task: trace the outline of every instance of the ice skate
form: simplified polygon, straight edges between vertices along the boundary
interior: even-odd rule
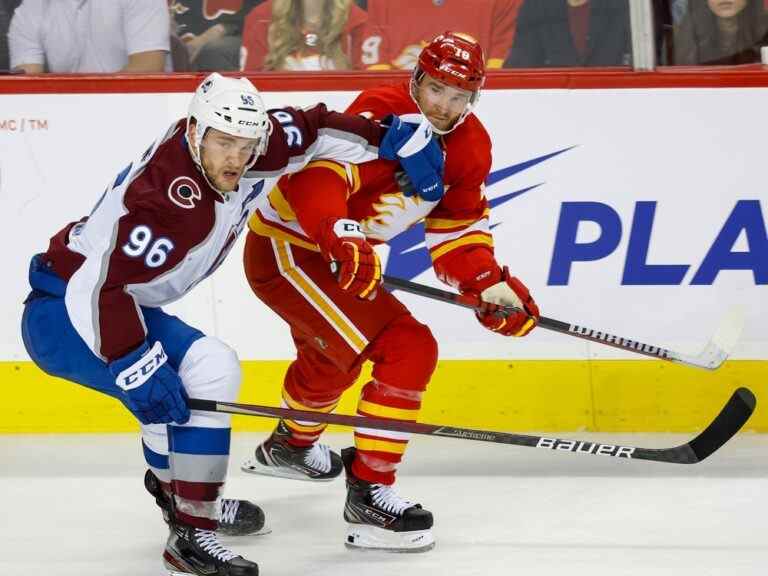
[[[254,456],[243,463],[241,469],[246,472],[277,477],[318,482],[325,482],[330,481],[339,476],[343,467],[341,457],[326,445],[317,443],[307,447],[296,447],[289,443],[290,432],[284,422],[280,421],[277,427],[270,437],[256,448]]]
[[[424,552],[434,547],[435,543],[431,528],[433,524],[432,514],[420,505],[401,498],[390,485],[372,484],[354,476],[351,469],[355,454],[355,448],[346,448],[341,454],[346,472],[348,492],[344,512],[344,519],[349,523],[345,543],[348,548],[355,549],[385,550],[395,552]]]
[[[270,533],[272,529],[265,525],[265,514],[259,506],[247,500],[230,499],[220,498],[219,503],[219,520],[216,532],[221,535],[232,536],[261,535]]]
[[[258,576],[258,565],[235,554],[220,544],[217,539],[215,532],[196,528],[174,522],[170,524],[170,533],[163,556],[165,566],[168,570],[170,576],[187,576],[191,575],[208,576]]]
[[[255,504],[245,500],[228,499],[222,498],[219,501],[219,520],[217,533],[229,536],[262,535],[270,533],[271,529],[265,525],[265,515],[261,508]],[[170,525],[171,511],[170,501],[162,489],[159,481],[150,469],[146,471],[145,478],[145,486],[149,493],[155,497],[156,502],[161,509],[165,522]]]

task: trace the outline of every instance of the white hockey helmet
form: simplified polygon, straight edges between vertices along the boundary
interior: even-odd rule
[[[256,150],[248,165],[249,168],[265,151],[273,128],[261,97],[255,86],[246,78],[229,78],[215,72],[205,78],[196,90],[189,107],[187,119],[189,125],[194,118],[197,137],[192,150],[193,159],[200,166],[200,146],[207,130],[213,128],[233,136],[258,140]]]

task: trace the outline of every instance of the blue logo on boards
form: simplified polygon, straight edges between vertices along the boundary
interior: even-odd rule
[[[623,233],[622,218],[611,206],[598,202],[562,202],[547,285],[563,286],[568,284],[572,265],[576,262],[590,262],[604,259],[618,249]],[[738,200],[710,245],[690,281],[690,285],[712,285],[722,270],[750,271],[756,285],[768,285],[768,236],[760,200]],[[691,266],[688,264],[648,264],[648,255],[657,205],[657,201],[637,201],[635,205],[629,232],[621,285],[681,285]],[[593,222],[600,228],[599,236],[593,241],[580,243],[576,241],[579,226],[583,222]],[[689,222],[680,222],[676,235],[685,235],[685,226],[696,221],[696,214],[691,212]],[[742,236],[746,239],[748,250],[735,250],[735,246]]]
[[[755,285],[768,285],[768,234],[761,201],[757,199],[743,199],[736,202],[719,231],[713,234],[713,240],[709,247],[702,251],[702,257],[688,284],[693,285],[713,285],[721,271],[739,271],[751,273]],[[551,287],[568,285],[572,266],[577,263],[595,263],[614,253],[620,245],[625,228],[620,214],[610,205],[600,202],[565,202],[561,205],[547,283]],[[658,201],[637,201],[628,227],[628,237],[623,271],[617,282],[623,285],[681,285],[692,266],[684,263],[648,263],[648,256]],[[428,251],[424,245],[424,224],[420,223],[395,237],[389,243],[390,251],[385,274],[411,279],[431,268],[432,264]],[[515,175],[572,149],[568,147],[561,150],[492,172],[485,181],[487,189],[501,183]],[[502,205],[542,185],[541,183],[488,199],[491,208]],[[596,223],[600,230],[598,237],[590,242],[577,242],[579,226],[583,223]],[[734,247],[743,238],[748,246],[746,250],[739,250]],[[547,246],[540,246],[541,256],[545,257]],[[493,230],[502,224],[498,223],[491,226]]]
[[[391,239],[388,243],[390,250],[385,272],[388,275],[410,279],[414,278],[432,267],[431,259],[428,251],[424,245],[424,226],[423,222],[410,228]],[[519,173],[559,155],[573,148],[569,147],[564,149],[495,171],[490,173],[485,183],[487,189]],[[489,206],[493,208],[506,203],[542,185],[538,184],[514,191],[489,200]],[[502,224],[494,224],[491,229],[495,228]]]

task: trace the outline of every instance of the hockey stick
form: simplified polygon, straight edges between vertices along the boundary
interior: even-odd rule
[[[195,399],[189,399],[189,407],[194,410],[276,418],[284,418],[305,421],[445,437],[540,448],[586,454],[670,463],[693,464],[702,461],[723,446],[746,422],[754,411],[756,400],[751,391],[746,388],[739,388],[733,394],[720,412],[706,429],[689,442],[680,446],[659,449],[603,444],[593,442],[445,426],[360,416],[331,414],[283,408]]]
[[[623,350],[675,363],[711,370],[719,368],[735,348],[744,323],[743,309],[735,305],[722,319],[714,335],[698,355],[690,355],[647,344],[593,329],[542,316],[540,316],[538,325],[545,329],[592,341]],[[384,276],[382,280],[385,286],[429,298],[477,310],[484,310],[489,307],[500,310],[518,311],[514,308],[483,303],[479,297],[439,289],[390,276]]]

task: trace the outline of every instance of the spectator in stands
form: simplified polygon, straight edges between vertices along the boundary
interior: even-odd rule
[[[628,2],[624,0],[525,0],[519,12],[516,38],[503,66],[513,68],[611,66],[631,65],[631,41]]]
[[[688,0],[668,0],[672,19],[674,25],[680,24],[683,19],[688,8]]]
[[[368,30],[362,45],[361,62],[368,69],[414,69],[420,51],[432,38],[446,30],[467,34],[475,38],[482,47],[487,59],[486,68],[500,68],[514,37],[517,13],[523,0],[487,0],[457,1],[427,0],[368,0]]]
[[[10,19],[2,3],[0,3],[0,71],[5,71],[9,70],[9,57],[7,41],[7,32],[10,20]]]
[[[9,41],[11,66],[29,73],[55,72],[60,73],[76,72],[93,73],[130,72],[159,72],[170,70],[169,45],[170,24],[167,0],[82,0],[76,1],[23,0],[13,16],[8,37]]]
[[[353,54],[359,54],[359,46],[362,39],[363,26],[367,18],[366,13],[351,0],[267,0],[252,10],[246,17],[243,32],[243,70],[339,70],[359,67],[359,63],[354,60]]]
[[[7,40],[7,33],[10,21],[10,16],[6,9],[4,0],[0,0],[0,71],[9,69],[9,58]]]
[[[768,27],[763,0],[689,0],[688,10],[674,35],[674,65],[724,65],[760,62],[760,46],[768,44]]]
[[[669,64],[673,59],[672,54],[674,22],[673,9],[678,0],[652,0],[654,36],[656,55],[656,65],[663,65]]]
[[[186,48],[187,69],[205,71],[239,70],[241,66],[240,57],[244,19],[249,10],[262,2],[258,0],[169,0],[169,5],[174,33],[179,38]],[[176,62],[182,59],[174,58],[174,69],[178,70]]]
[[[7,36],[11,18],[15,9],[22,0],[0,0],[0,71],[6,71],[10,69],[10,65],[8,43]]]

